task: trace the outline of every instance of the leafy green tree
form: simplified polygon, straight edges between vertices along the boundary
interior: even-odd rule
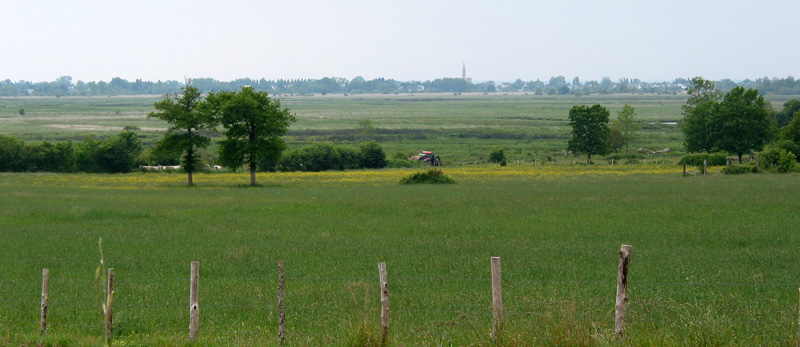
[[[272,100],[265,91],[256,92],[252,87],[243,87],[238,91],[210,92],[206,98],[208,110],[224,127],[225,139],[220,142],[220,161],[226,166],[234,170],[247,164],[250,173],[251,185],[256,185],[256,174],[257,164],[261,158],[271,158],[277,161],[286,146],[281,136],[285,134],[290,124],[296,120],[295,116],[286,108],[282,108],[279,100]]]
[[[713,82],[700,77],[694,77],[691,81],[688,90],[690,97],[682,108],[682,113],[684,117],[679,124],[684,134],[684,142],[686,149],[690,152],[713,152],[716,139],[712,135],[710,131],[710,123],[717,111],[721,97],[721,92],[716,89]]]
[[[610,133],[608,126],[610,112],[606,108],[598,104],[589,107],[582,105],[572,107],[569,112],[570,125],[572,128],[572,138],[568,144],[568,149],[574,152],[587,154],[588,157],[587,162],[591,165],[591,157],[593,154],[604,155],[608,153],[610,149],[608,145]]]
[[[622,130],[616,126],[611,126],[613,127],[609,127],[609,148],[615,152],[619,152],[625,146],[627,152],[627,144]]]
[[[365,140],[373,136],[375,131],[375,127],[370,119],[366,118],[367,119],[362,119],[358,121],[358,124],[356,129],[361,138]]]
[[[783,139],[790,140],[796,144],[800,145],[800,111],[797,111],[792,119],[788,124],[788,125],[783,128],[781,136]]]
[[[625,149],[625,153],[628,153],[629,143],[635,138],[635,134],[641,127],[635,122],[636,118],[636,112],[634,108],[628,104],[625,104],[622,110],[618,112],[617,117],[614,122],[614,126],[621,131],[622,138],[621,139]]]
[[[775,131],[775,124],[767,108],[765,98],[754,89],[746,89],[742,87],[736,87],[725,95],[710,123],[710,131],[713,137],[715,148],[737,154],[740,163],[744,154],[752,150],[761,150],[765,144],[771,140]]]
[[[783,104],[783,109],[775,115],[775,119],[779,127],[784,127],[790,123],[797,112],[800,111],[800,100],[796,99],[792,99]]]
[[[193,186],[193,173],[199,170],[201,159],[198,151],[210,145],[210,138],[202,134],[202,132],[213,130],[215,125],[213,117],[207,112],[202,112],[200,106],[202,99],[200,92],[187,81],[181,93],[165,94],[162,99],[154,104],[155,112],[148,113],[147,118],[157,118],[165,121],[170,124],[163,138],[158,141],[154,149],[155,153],[166,155],[173,154],[182,155],[182,168],[188,175],[188,185]]]

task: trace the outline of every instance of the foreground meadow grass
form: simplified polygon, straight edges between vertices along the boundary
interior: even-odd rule
[[[196,176],[197,188],[184,187],[185,175],[157,173],[118,175],[0,174],[0,299],[0,342],[5,345],[43,344],[94,345],[103,343],[99,291],[93,276],[99,260],[98,239],[102,238],[106,266],[116,269],[115,345],[179,345],[187,343],[189,262],[200,261],[200,345],[277,345],[277,260],[286,261],[288,341],[290,345],[358,345],[377,335],[379,320],[377,262],[387,261],[392,304],[391,343],[398,345],[491,345],[489,257],[502,257],[507,345],[613,345],[613,310],[619,245],[633,244],[627,345],[797,345],[797,290],[798,286],[800,175],[766,175],[682,177],[677,166],[624,166],[500,167],[444,168],[459,184],[440,186],[402,186],[395,182],[414,170],[392,170],[260,175],[261,187],[247,188],[244,174],[204,174]],[[51,269],[49,336],[38,337],[41,268]]]

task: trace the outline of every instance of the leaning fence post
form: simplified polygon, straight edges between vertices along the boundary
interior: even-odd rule
[[[199,284],[198,286],[199,274],[199,262],[193,261],[191,264],[190,307],[190,316],[189,337],[190,341],[195,341],[197,337],[199,325],[199,315],[198,294]]]
[[[279,260],[278,265],[278,275],[279,279],[278,288],[278,324],[279,342],[282,346],[285,342],[285,304],[284,300],[285,296],[285,281],[284,262]]]
[[[491,260],[492,287],[493,319],[492,339],[498,339],[502,338],[503,326],[502,292],[500,257],[492,257]]]
[[[618,273],[617,290],[615,310],[615,338],[620,339],[624,338],[625,328],[625,317],[628,300],[627,291],[627,279],[632,247],[629,245],[622,245],[619,251],[620,259]]]
[[[388,337],[390,319],[389,298],[389,292],[386,263],[381,261],[378,265],[380,286],[381,288],[381,314],[382,336],[382,345],[385,345]]]
[[[41,329],[41,333],[43,336],[46,332],[47,326],[48,298],[49,284],[49,268],[43,268],[42,275],[43,280],[42,281],[41,304],[41,314],[40,319]]]
[[[113,267],[108,269],[107,288],[107,298],[105,306],[106,330],[106,342],[109,346],[113,335],[113,307],[114,285],[114,271]]]

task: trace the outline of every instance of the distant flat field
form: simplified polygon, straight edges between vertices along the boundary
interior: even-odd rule
[[[311,142],[326,141],[347,144],[373,139],[380,141],[390,155],[397,151],[409,153],[421,150],[435,150],[451,163],[482,161],[494,147],[503,146],[511,160],[531,160],[563,151],[570,136],[567,112],[575,105],[601,104],[610,110],[612,121],[625,103],[635,107],[642,130],[632,147],[644,147],[652,150],[666,148],[681,150],[683,136],[675,123],[682,118],[681,107],[686,102],[686,95],[631,95],[543,96],[521,93],[487,95],[476,93],[458,95],[444,94],[400,94],[301,96],[282,95],[277,97],[297,115],[298,121],[292,125],[286,139],[291,149]],[[168,125],[161,120],[145,118],[159,97],[149,96],[125,96],[121,97],[34,97],[0,98],[0,134],[10,135],[29,141],[79,141],[89,135],[104,137],[115,134],[127,126],[138,127],[145,146],[151,144]],[[375,134],[367,137],[356,136],[355,128],[361,119],[369,119],[376,128]],[[772,99],[774,107],[779,110],[787,97]]]

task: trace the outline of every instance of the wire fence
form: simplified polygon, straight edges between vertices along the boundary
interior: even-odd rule
[[[720,326],[760,334],[798,335],[797,285],[790,283],[752,283],[687,281],[683,282],[639,281],[630,281],[630,307],[626,318],[629,331],[659,327],[672,329]],[[419,336],[468,329],[478,336],[493,327],[492,277],[434,276],[392,276],[389,268],[392,328],[407,336]],[[106,286],[95,279],[55,277],[49,279],[47,299],[42,294],[44,281],[40,278],[0,278],[0,325],[10,331],[35,332],[39,329],[64,333],[102,335],[106,330],[102,308],[107,299]],[[503,312],[505,325],[521,330],[532,325],[574,324],[595,327],[610,334],[615,322],[614,292],[617,285],[612,276],[583,280],[553,280],[509,276],[502,280],[504,303]],[[291,276],[286,277],[287,286],[285,310],[290,334],[312,334],[316,331],[351,329],[362,321],[376,322],[382,308],[378,276]],[[278,275],[271,277],[202,277],[199,284],[200,336],[228,335],[274,338],[278,335]],[[113,307],[113,336],[156,333],[188,336],[190,323],[189,294],[191,285],[188,278],[127,278],[118,274],[115,281]],[[41,311],[46,305],[47,311],[45,329]]]

